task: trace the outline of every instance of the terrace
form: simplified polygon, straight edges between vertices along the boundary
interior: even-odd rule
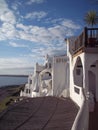
[[[27,98],[21,101],[14,104],[4,111],[0,114],[0,130],[37,130],[71,130],[71,128],[74,122],[76,116],[78,112],[79,108],[70,98],[66,98],[48,97],[38,97],[36,98]]]
[[[85,52],[83,51],[90,53],[91,52],[98,53],[98,28],[89,28],[85,27],[83,31],[80,35],[79,38],[78,36],[74,43],[74,49],[73,47],[74,54],[73,52],[74,56],[78,51],[78,53],[81,52]]]

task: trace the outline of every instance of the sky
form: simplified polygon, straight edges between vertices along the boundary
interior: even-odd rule
[[[0,0],[0,74],[29,74],[33,72],[33,66],[34,68],[36,62],[40,63],[38,64],[43,64],[44,60],[46,54],[52,55],[62,55],[66,54],[66,44],[64,40],[65,38],[79,35],[85,25],[84,21],[84,17],[86,13],[90,10],[97,10],[98,6],[95,4],[91,2],[94,0]]]

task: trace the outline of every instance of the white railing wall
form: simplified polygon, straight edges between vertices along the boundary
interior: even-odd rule
[[[78,93],[77,98],[80,98],[78,99],[77,100],[77,101],[81,99],[81,103],[79,105],[80,108],[75,120],[71,130],[88,130],[88,125],[89,113],[88,104],[88,100],[85,95],[84,90],[82,87],[76,86],[75,86],[78,90],[79,88],[79,95]]]

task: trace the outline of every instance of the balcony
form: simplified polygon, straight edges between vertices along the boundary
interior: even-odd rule
[[[80,51],[84,52],[83,51],[93,52],[97,52],[98,54],[98,28],[87,28],[85,27],[83,32],[82,32],[80,36],[78,36],[74,43],[74,50],[73,48],[74,53],[72,54],[75,54]]]

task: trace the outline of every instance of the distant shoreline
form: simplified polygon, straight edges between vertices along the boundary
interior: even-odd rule
[[[0,77],[28,77],[28,75],[0,75]]]
[[[23,85],[25,85],[25,83],[21,84],[17,84],[7,85],[0,86],[0,89],[6,89],[12,87],[10,88],[14,87],[17,87]]]

